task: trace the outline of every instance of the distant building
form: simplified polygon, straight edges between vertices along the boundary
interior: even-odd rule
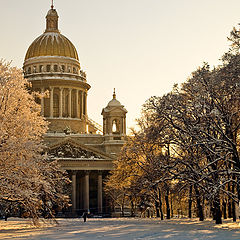
[[[103,121],[103,128],[88,118],[87,111],[87,97],[90,86],[87,82],[86,73],[81,69],[77,51],[73,44],[58,30],[58,14],[52,5],[46,16],[46,29],[44,33],[34,40],[27,51],[23,67],[24,75],[27,80],[32,83],[32,90],[42,93],[49,90],[49,97],[36,99],[41,105],[42,115],[50,122],[49,129],[44,139],[49,149],[49,153],[57,158],[63,169],[67,170],[72,181],[71,199],[72,203],[72,212],[81,214],[82,211],[90,209],[91,213],[100,213],[109,212],[108,206],[108,202],[104,195],[103,187],[103,181],[109,171],[113,169],[113,161],[117,156],[124,143],[124,139],[126,134],[126,110],[117,99],[114,91],[113,98],[102,111]]]

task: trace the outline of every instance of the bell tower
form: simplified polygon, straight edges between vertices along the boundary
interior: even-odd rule
[[[123,140],[126,135],[126,115],[127,111],[124,107],[116,98],[115,88],[113,94],[113,99],[108,103],[107,107],[103,108],[102,112],[103,118],[103,134],[105,138],[105,141],[110,141]]]

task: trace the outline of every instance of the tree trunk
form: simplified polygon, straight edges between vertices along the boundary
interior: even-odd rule
[[[148,208],[147,211],[147,217],[150,218],[151,217],[150,212],[150,208]]]
[[[121,206],[121,214],[123,218],[124,216],[124,206]]]
[[[198,216],[200,221],[203,221],[204,219],[203,207],[201,203],[201,197],[200,197],[198,188],[196,186],[194,187],[195,189],[197,204]]]
[[[240,198],[240,191],[239,178],[237,178],[237,187],[238,201],[237,210],[239,213],[240,204],[239,206]],[[239,214],[239,218],[240,220],[240,216]]]
[[[205,220],[204,219],[203,207],[202,206],[200,197],[197,197],[197,204],[198,212],[199,220],[201,221]]]
[[[224,199],[222,203],[223,207],[223,213],[224,219],[227,219],[227,205],[225,200]]]
[[[158,189],[159,201],[159,207],[160,211],[161,219],[162,221],[164,218],[163,212],[162,205],[161,193],[160,189]]]
[[[232,199],[232,212],[233,222],[236,222],[236,206],[235,208],[236,205],[234,199]],[[235,184],[233,181],[232,186],[232,193],[234,196],[235,192]],[[233,180],[236,180],[236,176],[234,174],[233,176]]]
[[[169,190],[168,189],[166,190],[165,199],[166,205],[167,219],[170,219],[170,212],[169,197]]]
[[[155,201],[156,217],[159,218],[160,216],[160,208],[159,201]]]
[[[188,206],[189,206],[188,210],[188,214],[189,218],[192,218],[192,186],[190,186],[189,191],[189,197]]]
[[[121,210],[122,217],[124,217],[124,213],[125,199],[125,194],[122,201]]]
[[[232,200],[230,196],[228,198],[228,218],[232,218]],[[231,187],[229,182],[228,184],[228,189],[229,193],[231,191]]]
[[[236,205],[234,200],[232,200],[232,212],[233,222],[236,222]]]
[[[166,190],[165,197],[166,207],[167,219],[170,219],[170,214],[171,214],[170,210],[169,199],[169,187],[165,182]],[[168,143],[167,146],[167,154],[169,160],[170,157],[170,143]]]
[[[239,182],[240,184],[240,179],[238,177],[237,180],[237,187],[238,199],[240,202],[240,187]]]
[[[215,205],[212,203],[211,209],[212,217],[213,220],[216,220],[216,216]]]
[[[134,217],[135,215],[134,202],[131,198],[131,217]]]
[[[232,218],[232,201],[230,197],[228,199],[228,218]]]
[[[218,194],[215,199],[214,202],[215,216],[216,224],[222,224],[222,214],[220,205],[220,201],[219,194]]]

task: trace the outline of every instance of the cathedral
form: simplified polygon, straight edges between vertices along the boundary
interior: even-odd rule
[[[92,120],[88,118],[87,110],[87,97],[90,86],[87,82],[86,74],[81,68],[77,50],[70,40],[60,33],[58,26],[58,14],[52,5],[46,16],[46,29],[43,34],[36,38],[28,48],[23,65],[24,77],[31,83],[32,91],[43,93],[48,92],[48,96],[43,98],[37,98],[36,100],[41,106],[41,113],[49,123],[49,127],[48,131],[44,137],[44,141],[48,149],[49,154],[59,162],[62,168],[67,171],[71,180],[71,214],[75,215],[82,214],[83,211],[89,211],[94,214],[102,214],[110,212],[109,203],[104,194],[104,180],[109,172],[113,167],[113,162],[119,153],[124,141],[126,134],[126,110],[122,104],[118,101],[114,90],[113,97],[106,106],[102,110],[103,126],[98,125]]]

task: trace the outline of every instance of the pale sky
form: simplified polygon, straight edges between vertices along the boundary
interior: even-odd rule
[[[127,118],[127,127],[134,126],[134,120],[139,116],[142,104],[151,96],[160,96],[170,91],[174,83],[181,83],[200,65],[205,61],[217,66],[219,59],[229,46],[227,39],[232,28],[240,22],[240,0],[234,0],[67,0],[55,0],[54,5],[59,15],[59,29],[77,48],[82,69],[87,72],[87,80],[91,87],[88,94],[88,116],[102,125],[101,111],[112,98],[113,88],[116,88],[117,99],[123,104],[128,111]],[[28,47],[45,29],[45,17],[51,5],[51,0],[0,0],[0,57],[13,62],[14,66],[21,67]]]

